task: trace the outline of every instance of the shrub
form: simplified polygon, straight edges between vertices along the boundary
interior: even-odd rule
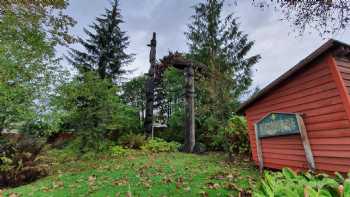
[[[90,137],[84,136],[86,135],[80,136],[78,136],[77,139],[76,144],[80,145],[79,146],[78,150],[78,154],[82,155],[83,154],[90,153],[96,154],[108,152],[109,148],[114,145],[115,145],[115,143],[107,138],[102,137],[104,136],[99,136],[98,132],[92,132]],[[97,136],[100,138],[96,138],[94,142],[92,136]]]
[[[157,132],[156,133],[157,136],[160,136],[158,137],[164,139],[167,141],[172,141],[183,142],[184,140],[184,136],[183,132],[185,128],[184,129],[185,115],[184,111],[181,106],[181,108],[175,108],[170,117],[168,123],[168,128],[164,129],[163,131]]]
[[[127,155],[127,151],[128,153],[127,149],[126,149],[121,146],[113,146],[112,148],[111,146],[110,152],[111,150],[111,155],[117,157],[121,157]]]
[[[201,143],[196,143],[194,147],[194,148],[193,152],[199,154],[205,153],[207,150],[207,148],[205,144]]]
[[[38,156],[44,146],[44,141],[33,138],[25,138],[16,143],[6,142],[0,143],[0,187],[18,186],[35,180],[39,178],[47,175],[48,171],[47,166],[40,163]]]
[[[133,131],[139,124],[138,116],[136,111],[123,103],[119,96],[115,95],[119,91],[117,87],[108,80],[102,80],[95,72],[88,72],[81,76],[78,76],[70,82],[63,85],[59,88],[59,95],[55,98],[54,103],[57,109],[63,111],[65,115],[62,121],[65,128],[74,131],[78,137],[82,137],[80,150],[83,154],[90,151],[101,152],[101,145],[106,139],[107,135],[114,132],[129,131]]]
[[[226,151],[229,155],[232,160],[233,154],[238,153],[240,154],[249,153],[250,150],[248,136],[246,119],[245,121],[244,117],[238,116],[233,116],[233,117],[229,119],[225,127],[220,129],[217,136],[216,135],[214,142],[218,145],[222,144],[221,145],[225,152]]]
[[[146,142],[146,137],[144,135],[140,134],[129,133],[129,134],[124,135],[121,137],[120,138],[118,144],[119,144],[125,147],[129,148],[140,149]]]
[[[208,148],[208,149],[217,151],[218,150],[223,150],[222,143],[223,138],[221,136],[219,141],[218,139],[219,133],[219,132],[224,125],[212,115],[204,115],[202,116],[197,116],[196,119],[196,141],[204,143]]]
[[[253,196],[258,197],[272,197],[276,196],[295,197],[302,197],[306,196],[313,197],[350,197],[350,178],[345,179],[343,176],[336,172],[336,178],[332,178],[325,174],[313,174],[309,172],[298,174],[288,168],[284,168],[281,172],[269,172],[265,171],[265,173],[260,185],[254,192]]]
[[[143,151],[144,150],[154,152],[156,153],[161,152],[175,152],[179,150],[180,144],[176,142],[167,142],[164,140],[159,138],[156,138],[148,140],[146,144],[145,145],[141,147]]]

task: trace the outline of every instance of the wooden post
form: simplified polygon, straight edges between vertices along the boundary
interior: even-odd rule
[[[151,136],[152,134],[153,120],[153,116],[154,96],[154,76],[155,72],[156,56],[156,44],[157,46],[156,38],[156,34],[154,31],[152,39],[149,45],[147,45],[151,48],[150,53],[150,68],[149,70],[145,88],[146,90],[146,105],[145,120],[144,124],[145,134],[147,136]]]
[[[259,170],[261,174],[262,174],[264,166],[263,159],[262,147],[260,137],[259,139],[257,124],[254,124],[255,131],[256,141],[256,146],[257,154],[259,165]]]
[[[314,159],[310,144],[308,138],[305,125],[303,120],[301,116],[298,114],[296,115],[300,131],[301,138],[305,153],[306,159],[308,164],[308,168],[312,171],[314,171],[316,168]]]
[[[195,92],[194,85],[194,70],[192,65],[189,65],[185,67],[185,103],[186,119],[185,128],[185,146],[184,148],[185,152],[193,152],[193,151],[195,144],[195,122],[194,101],[194,90]]]

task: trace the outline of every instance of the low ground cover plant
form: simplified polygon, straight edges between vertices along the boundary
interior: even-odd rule
[[[141,147],[142,150],[158,153],[161,152],[177,152],[181,145],[179,143],[175,142],[167,142],[164,140],[160,138],[156,138],[148,140],[146,144]]]
[[[350,178],[344,178],[342,174],[337,173],[336,172],[334,178],[326,174],[316,174],[309,172],[302,173],[298,174],[292,170],[288,168],[284,168],[281,172],[273,172],[265,171],[263,178],[262,178],[260,186],[256,189],[253,196],[258,197],[274,197],[278,196],[289,197],[350,197]]]
[[[126,156],[128,152],[128,149],[126,149],[121,146],[112,146],[110,150],[112,156],[119,157]]]

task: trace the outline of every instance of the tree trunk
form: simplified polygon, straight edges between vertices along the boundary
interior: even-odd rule
[[[185,92],[186,90],[185,97],[185,109],[186,113],[185,134],[185,144],[184,151],[189,153],[193,152],[193,151],[195,144],[195,122],[194,101],[194,71],[192,65],[190,65],[185,68]]]
[[[1,117],[0,118],[0,136],[2,136],[3,131],[5,128],[5,118]]]
[[[148,46],[151,48],[150,53],[150,68],[148,73],[148,77],[146,83],[146,110],[144,126],[146,136],[151,136],[152,132],[153,122],[153,116],[154,96],[154,79],[156,59],[156,33],[153,33],[153,37],[150,44]]]

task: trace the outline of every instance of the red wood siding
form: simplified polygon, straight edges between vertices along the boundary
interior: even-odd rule
[[[342,78],[347,89],[349,95],[350,89],[350,61],[345,59],[336,59],[337,68],[341,74]]]
[[[350,169],[350,121],[344,106],[344,100],[341,96],[341,92],[335,79],[332,70],[331,56],[320,58],[322,59],[305,67],[292,76],[287,81],[283,82],[276,88],[247,108],[245,112],[248,122],[249,138],[252,145],[252,152],[254,161],[258,164],[255,137],[254,124],[264,116],[271,112],[281,112],[302,113],[316,164],[316,170],[348,172]],[[307,170],[307,164],[303,147],[299,135],[267,138],[262,139],[262,147],[264,166],[270,168],[275,168],[279,169],[287,166],[299,170]],[[344,68],[344,78],[349,79],[346,83],[350,88],[350,64],[347,64],[349,68]]]

